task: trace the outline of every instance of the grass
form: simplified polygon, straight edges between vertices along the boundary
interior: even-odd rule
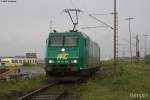
[[[1,100],[6,100],[10,99],[11,100],[15,100],[18,95],[19,95],[19,96],[24,94],[30,91],[38,88],[45,84],[45,80],[46,80],[44,75],[39,75],[39,76],[33,79],[24,80],[20,80],[14,81],[16,80],[6,81],[0,81],[0,96]]]
[[[117,79],[115,80],[112,79],[112,62],[104,62],[102,68],[102,70],[100,71],[95,75],[90,78],[87,83],[77,84],[61,84],[56,86],[51,89],[60,91],[63,90],[67,90],[75,94],[79,95],[81,100],[150,100],[150,65],[142,63],[132,63],[134,64],[128,63],[119,63],[119,65],[117,67]],[[21,93],[23,94],[41,86],[41,84],[45,84],[45,76],[40,76],[34,79],[24,80],[16,81],[4,82],[0,82],[0,98],[5,98],[3,99],[1,100],[6,100],[10,99],[13,100],[10,95],[9,98],[6,98],[6,97],[8,94],[13,96],[19,93]]]
[[[36,65],[29,63],[28,63],[24,63],[23,66],[26,67],[31,67]]]
[[[117,79],[115,80],[112,79],[112,62],[107,62],[105,63],[104,63],[102,68],[103,70],[99,72],[95,75],[90,78],[87,83],[77,84],[64,84],[58,85],[58,86],[53,88],[55,92],[56,91],[66,90],[72,92],[72,93],[80,96],[80,100],[150,100],[150,72],[150,65],[147,65],[143,63],[136,63],[132,64],[128,63],[120,63],[117,67]]]
[[[81,92],[84,92],[81,98],[81,100],[150,100],[150,72],[150,65],[146,65],[142,63],[137,63],[132,64],[126,63],[120,63],[118,67],[117,68],[117,79],[115,80],[112,79],[112,64],[110,63],[105,63],[103,67],[103,69],[102,73],[98,74],[90,79],[89,82],[82,87],[80,87],[84,90]]]

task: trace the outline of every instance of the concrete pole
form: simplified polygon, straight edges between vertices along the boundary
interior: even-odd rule
[[[146,58],[147,52],[147,36],[150,36],[146,34],[144,34],[145,40],[145,54],[144,52]]]
[[[130,54],[131,64],[133,62],[132,55],[132,41],[131,28],[131,20],[135,19],[131,17],[125,19],[128,21],[129,25],[129,34],[130,46]]]
[[[117,50],[116,52],[117,48],[117,44],[116,46],[117,38],[116,39],[117,30],[116,32],[117,27],[116,29],[117,21],[117,9],[116,0],[114,0],[114,59],[113,72],[113,79],[116,80],[116,68],[117,64],[116,57]]]

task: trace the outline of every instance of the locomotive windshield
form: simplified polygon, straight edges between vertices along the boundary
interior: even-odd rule
[[[76,46],[77,44],[77,37],[75,36],[67,36],[69,37],[65,37],[64,46]]]
[[[51,37],[50,39],[49,46],[56,47],[64,46],[63,45],[63,37],[59,37],[61,36],[57,37],[59,36],[55,37]]]
[[[77,44],[77,37],[75,36],[56,36],[54,37],[50,37],[49,46],[52,47],[58,47],[67,46],[65,47],[76,46]]]

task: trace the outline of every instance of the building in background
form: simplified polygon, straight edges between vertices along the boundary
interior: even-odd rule
[[[26,58],[37,58],[37,57],[36,53],[26,53]]]
[[[8,57],[0,57],[0,66],[21,66],[25,64],[37,64],[37,58],[36,53],[26,53],[26,56],[22,56]]]
[[[44,65],[44,59],[38,59],[37,62],[37,64]]]

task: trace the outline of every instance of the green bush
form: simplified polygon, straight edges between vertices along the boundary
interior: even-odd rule
[[[35,66],[33,64],[29,63],[25,63],[22,65],[26,67],[30,67]]]

